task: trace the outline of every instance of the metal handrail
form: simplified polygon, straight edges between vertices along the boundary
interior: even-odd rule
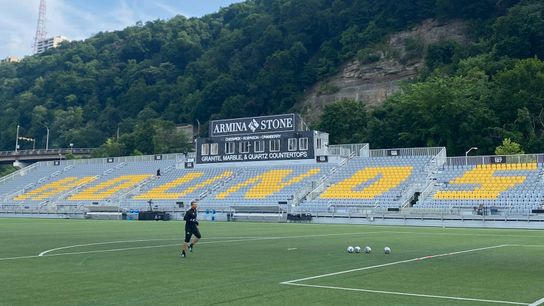
[[[1,184],[9,180],[13,179],[18,176],[22,176],[26,175],[29,171],[33,170],[39,166],[40,165],[38,162],[27,167],[22,168],[6,176],[0,178],[0,184]]]
[[[399,156],[435,156],[441,153],[441,152],[445,152],[445,147],[422,147],[418,148],[403,148],[381,149],[370,149],[370,157],[385,157],[389,156],[388,152],[394,151],[398,151]]]
[[[6,151],[0,151],[0,157],[7,156],[23,156],[40,155],[63,154],[75,153],[80,154],[89,154],[95,149],[91,148],[60,148],[58,149],[42,149],[28,150]]]
[[[544,154],[520,154],[516,155],[506,155],[502,156],[492,155],[468,156],[464,156],[446,157],[446,164],[450,166],[457,166],[474,165],[483,164],[506,163],[512,164],[527,163],[544,163]]]

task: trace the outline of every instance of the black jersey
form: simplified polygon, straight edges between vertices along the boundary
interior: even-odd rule
[[[199,223],[198,222],[197,217],[197,213],[196,209],[192,209],[187,210],[185,214],[184,219],[186,222],[185,227],[187,232],[188,231],[196,230]]]

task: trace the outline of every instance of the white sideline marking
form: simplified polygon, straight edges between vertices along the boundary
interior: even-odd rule
[[[290,239],[333,236],[350,235],[382,234],[398,234],[404,232],[386,231],[376,231],[374,232],[365,232],[345,233],[323,234],[309,235],[287,236],[265,237],[245,237],[246,239],[223,240],[211,241],[204,241],[198,243],[200,244],[227,243],[236,242],[254,241],[273,240]],[[146,246],[122,248],[99,250],[95,250],[75,252],[48,254],[50,252],[54,250],[54,249],[44,251],[37,255],[20,256],[14,257],[0,258],[0,261],[23,259],[28,259],[42,257],[62,256],[86,254],[112,252],[132,250],[168,247],[181,245],[178,243],[174,244],[167,244],[151,246]],[[76,245],[60,247],[64,249],[72,247],[76,247]],[[101,244],[116,243],[121,243],[119,242],[105,242]],[[214,237],[217,239],[226,238],[224,237]],[[89,245],[98,245],[96,243]],[[213,238],[205,238],[208,239],[215,239]],[[84,245],[77,245],[78,246],[86,246]],[[58,250],[59,248],[54,248]],[[41,256],[40,254],[45,254]]]
[[[22,256],[14,257],[0,258],[0,261],[14,260],[21,259],[26,259],[37,258],[40,256],[36,255],[30,255],[28,256]]]
[[[522,247],[544,247],[544,245],[531,245],[515,244],[509,244],[509,246]]]
[[[175,238],[177,239],[157,239],[135,240],[126,240],[120,241],[102,242],[83,244],[79,244],[60,247],[51,249],[42,252],[37,256],[39,257],[43,256],[51,252],[72,248],[82,247],[86,246],[105,245],[109,244],[126,243],[140,242],[159,241],[167,241],[180,240],[180,238]]]
[[[332,276],[372,269],[400,264],[434,258],[439,257],[449,256],[467,253],[505,247],[510,245],[504,244],[502,245],[498,245],[486,247],[472,249],[447,253],[428,256],[420,257],[404,260],[382,264],[341,271],[298,279],[282,282],[280,284],[290,285],[296,283],[303,281],[310,280]]]
[[[167,244],[148,246],[131,247],[123,248],[96,250],[83,251],[75,252],[57,253],[46,255],[41,255],[25,256],[5,258],[0,258],[0,261],[13,260],[19,259],[38,258],[42,258],[59,256],[78,255],[85,254],[102,253],[123,251],[143,249],[162,248],[160,247],[180,246],[180,242],[175,244]],[[205,241],[198,243],[200,244],[226,243],[237,242],[249,241],[253,241],[256,239],[238,239],[234,240],[227,240]],[[43,254],[43,252],[39,254]]]
[[[67,249],[88,246],[105,245],[109,244],[128,243],[140,242],[161,241],[183,241],[183,238],[172,238],[170,239],[156,239],[134,240],[126,240],[118,241],[102,242],[83,244],[79,244],[60,247],[51,249],[42,252],[37,256],[43,256],[51,252]],[[212,237],[206,239],[254,239],[260,237]]]
[[[339,287],[330,286],[314,285],[295,283],[289,283],[286,285],[296,286],[309,287],[331,289],[342,290],[363,292],[383,294],[394,295],[407,296],[420,297],[442,299],[468,301],[487,303],[509,304],[514,305],[530,305],[527,303],[514,302],[510,301],[494,300],[481,299],[471,298],[457,297],[451,296],[431,295],[412,293],[399,292],[389,291],[376,290],[364,289],[353,288]],[[533,305],[539,305],[538,303]]]
[[[348,235],[351,233],[339,233],[335,234],[325,234],[309,235],[297,236],[275,237],[221,237],[216,239],[226,238],[232,238],[236,239],[228,241],[229,240],[207,241],[201,242],[198,244],[207,244],[216,243],[233,242],[250,241],[269,240],[284,239],[297,238],[316,237],[327,236],[344,235]],[[37,256],[42,256],[53,251],[77,247],[99,245],[120,243],[137,242],[154,241],[152,240],[128,240],[126,241],[121,241],[105,242],[85,244],[73,245],[56,248],[48,250],[42,252]],[[126,250],[142,248],[147,248],[145,247],[133,247],[131,248],[122,248],[110,250],[118,251],[126,249]],[[163,239],[166,240],[183,240],[181,239]],[[111,251],[109,250],[95,250],[98,251]],[[153,247],[162,247],[160,246],[150,246]],[[159,241],[162,239],[158,239],[155,241]],[[171,244],[163,246],[171,246]],[[216,238],[206,238],[209,239],[214,239]],[[94,252],[93,250],[88,252]],[[63,254],[69,254],[68,252]]]
[[[530,304],[530,306],[536,306],[544,304],[544,298],[541,299]]]

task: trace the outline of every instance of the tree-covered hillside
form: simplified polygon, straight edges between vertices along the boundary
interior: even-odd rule
[[[251,0],[222,9],[218,13],[198,18],[178,17],[135,25],[121,31],[100,33],[84,41],[69,43],[40,55],[28,57],[18,64],[0,64],[0,149],[12,149],[17,123],[25,136],[35,136],[42,148],[45,140],[45,125],[51,129],[51,147],[73,143],[80,148],[102,146],[101,154],[161,153],[188,149],[175,131],[175,124],[204,122],[216,118],[290,112],[308,87],[336,72],[344,62],[358,55],[359,51],[380,43],[387,35],[413,26],[428,18],[466,20],[471,26],[472,45],[462,47],[446,41],[424,50],[428,68],[416,84],[406,85],[406,89],[376,109],[365,109],[357,105],[353,121],[357,130],[335,131],[343,127],[330,119],[337,115],[334,105],[325,112],[321,126],[333,133],[333,141],[367,141],[379,146],[446,145],[451,152],[460,153],[468,144],[482,147],[483,152],[490,152],[507,137],[522,144],[526,151],[544,150],[543,137],[544,123],[544,64],[540,61],[544,56],[544,3],[535,0],[323,0]],[[336,109],[348,109],[345,116],[351,116],[350,105],[342,105]],[[121,137],[114,137],[118,129]]]

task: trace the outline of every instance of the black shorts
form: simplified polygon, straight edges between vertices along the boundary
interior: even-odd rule
[[[193,228],[195,229],[186,229],[185,234],[185,242],[189,243],[192,235],[199,239],[201,238],[201,235],[198,228]]]

